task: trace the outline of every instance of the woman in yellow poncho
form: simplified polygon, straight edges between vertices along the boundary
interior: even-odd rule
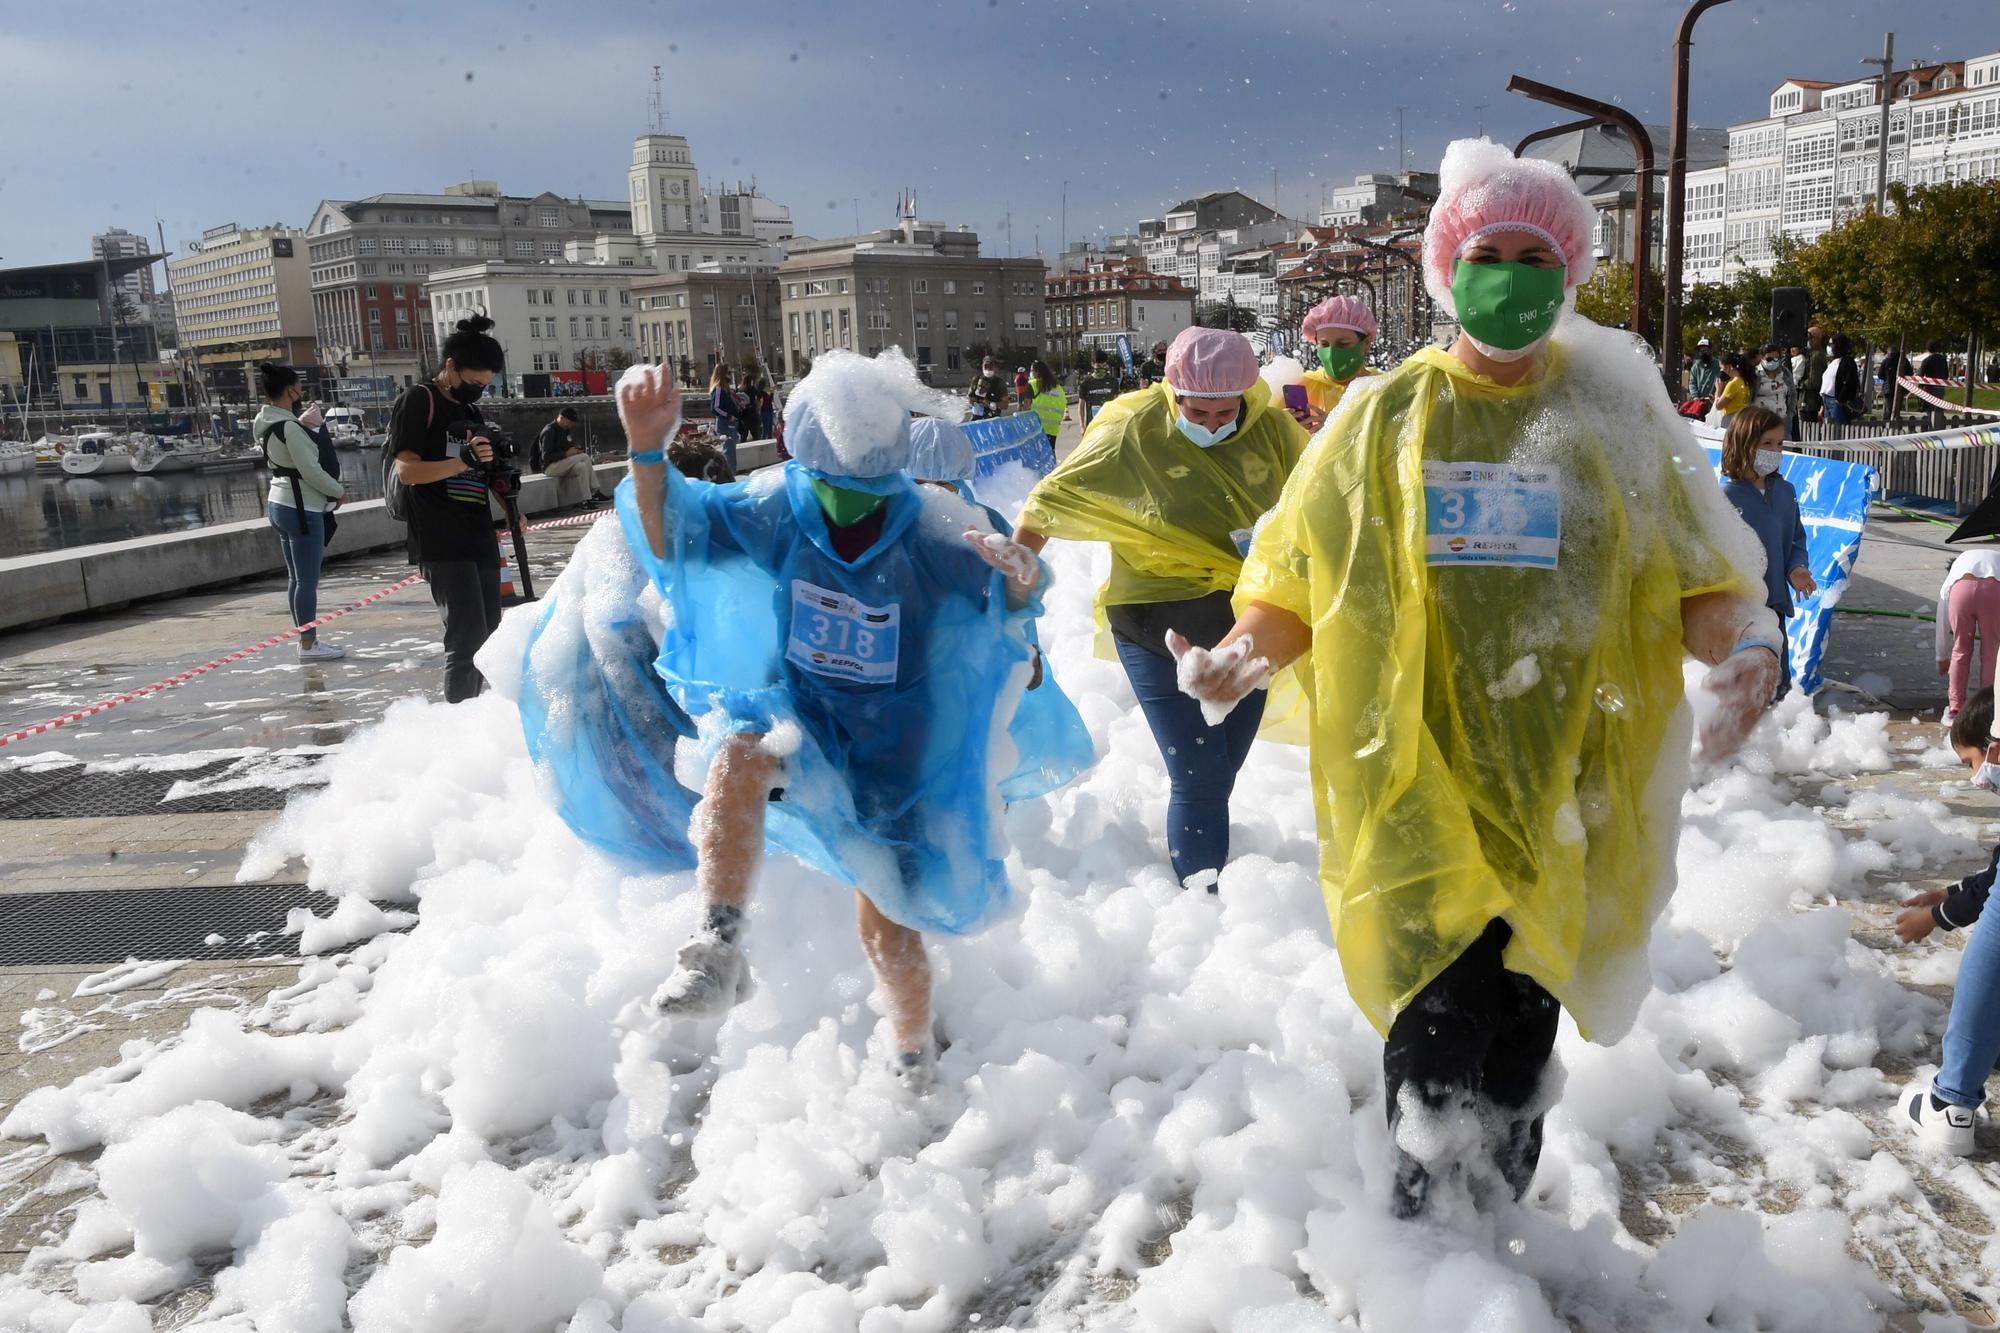
[[[1196,704],[1180,694],[1165,637],[1174,630],[1207,647],[1216,643],[1235,620],[1231,601],[1254,524],[1274,504],[1306,445],[1306,432],[1289,414],[1273,405],[1248,339],[1227,330],[1189,328],[1167,348],[1163,383],[1118,397],[1094,418],[1079,449],[1033,490],[1017,522],[1016,541],[1037,551],[1051,538],[1104,541],[1111,546],[1113,572],[1098,598],[1119,656],[1167,765],[1170,782],[1167,841],[1175,874],[1184,884],[1197,875],[1209,889],[1228,856],[1230,793],[1261,721],[1262,696],[1212,733]]]
[[[1309,406],[1302,423],[1311,431],[1318,431],[1353,381],[1374,374],[1365,364],[1378,328],[1375,317],[1366,304],[1354,295],[1332,295],[1309,310],[1301,324],[1301,338],[1317,360],[1317,367],[1306,372],[1303,382]]]
[[[1730,754],[1768,703],[1778,680],[1779,629],[1763,601],[1759,556],[1734,522],[1699,448],[1676,421],[1652,363],[1626,338],[1573,318],[1549,336],[1590,266],[1591,207],[1558,165],[1514,158],[1488,142],[1461,141],[1447,152],[1424,248],[1428,289],[1464,330],[1449,352],[1432,348],[1357,388],[1314,445],[1259,534],[1236,593],[1240,621],[1212,654],[1190,650],[1180,662],[1185,689],[1218,713],[1278,666],[1308,654],[1322,881],[1350,993],[1385,1039],[1386,1106],[1396,1146],[1395,1210],[1421,1215],[1436,1179],[1451,1172],[1522,1195],[1539,1160],[1546,1071],[1563,1006],[1590,1040],[1613,1042],[1627,1029],[1649,985],[1644,952],[1651,923],[1670,889],[1688,740],[1681,667],[1684,650],[1714,666],[1707,686],[1721,701],[1702,731],[1706,756]],[[1471,1115],[1486,1152],[1454,1161],[1445,1119]]]

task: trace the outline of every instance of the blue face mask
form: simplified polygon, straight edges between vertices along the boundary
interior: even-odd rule
[[[1176,426],[1185,437],[1204,449],[1214,447],[1235,432],[1238,422],[1234,419],[1213,431],[1176,414]]]

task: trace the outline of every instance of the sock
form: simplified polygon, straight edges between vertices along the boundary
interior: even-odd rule
[[[741,907],[731,904],[711,904],[706,907],[702,929],[704,933],[711,934],[724,943],[734,944],[740,931],[743,913]]]

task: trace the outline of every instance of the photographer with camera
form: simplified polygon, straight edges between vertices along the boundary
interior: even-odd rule
[[[460,322],[441,347],[442,367],[432,381],[405,389],[393,407],[389,433],[397,480],[406,488],[408,562],[418,566],[443,617],[447,702],[455,703],[481,693],[486,683],[474,664],[475,654],[498,625],[501,612],[498,550],[490,509],[494,443],[475,404],[504,364],[504,350],[488,332],[493,321],[477,314]]]

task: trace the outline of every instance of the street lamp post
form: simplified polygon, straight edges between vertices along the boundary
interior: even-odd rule
[[[1672,58],[1672,85],[1664,228],[1663,315],[1661,333],[1662,370],[1670,395],[1678,402],[1682,393],[1680,373],[1683,257],[1687,159],[1689,67],[1694,24],[1704,12],[1728,0],[1695,0],[1684,12],[1676,30]]]
[[[1507,90],[1566,109],[1578,111],[1596,120],[1616,125],[1625,132],[1633,146],[1637,160],[1634,173],[1636,238],[1633,250],[1633,331],[1645,340],[1651,342],[1646,297],[1647,280],[1650,274],[1650,240],[1652,216],[1652,182],[1654,158],[1650,137],[1637,119],[1620,107],[1515,75],[1507,84]]]

